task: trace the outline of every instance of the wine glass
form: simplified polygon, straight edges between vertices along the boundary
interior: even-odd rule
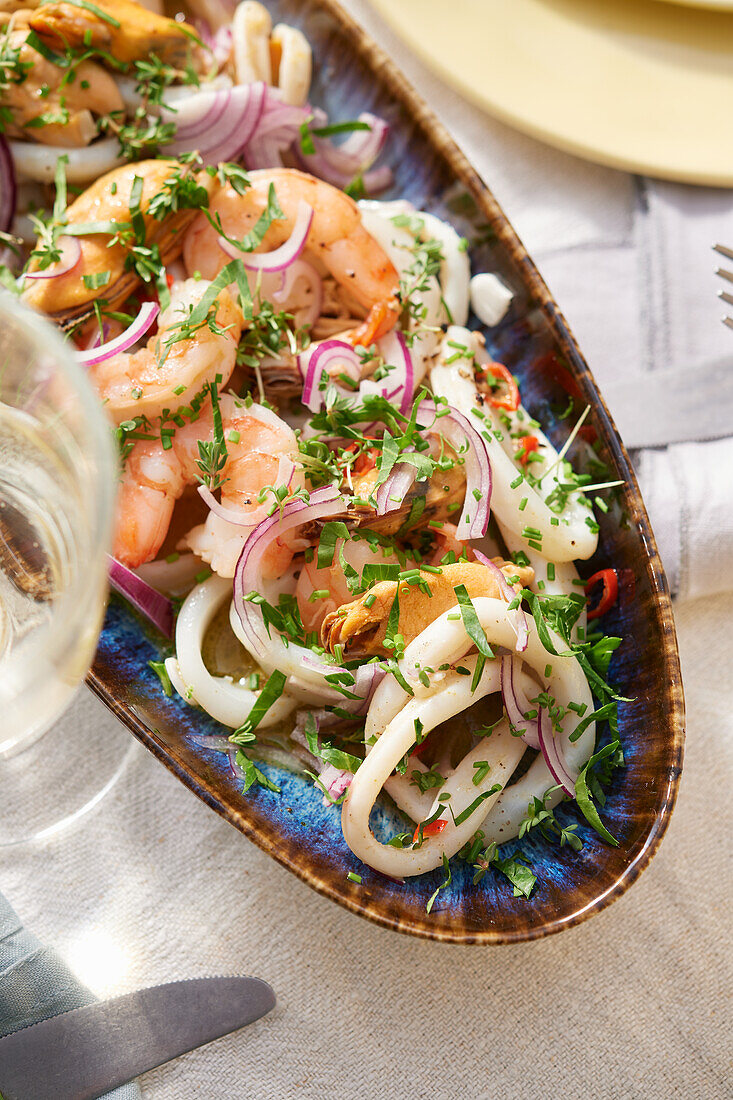
[[[105,605],[107,561],[116,493],[117,467],[110,424],[83,370],[56,329],[5,291],[0,292],[0,808],[0,847],[49,835],[96,803],[120,772],[130,738],[97,743],[89,731],[71,725],[61,734],[52,728],[85,676],[94,652]]]

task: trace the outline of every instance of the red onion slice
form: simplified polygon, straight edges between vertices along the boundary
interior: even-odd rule
[[[333,801],[339,798],[349,787],[354,777],[352,772],[337,768],[333,765],[327,763],[318,776],[318,781],[331,797],[323,796],[323,805],[331,805]]]
[[[357,120],[368,123],[370,131],[355,131],[339,146],[334,145],[329,139],[313,136],[315,154],[305,154],[296,146],[296,153],[309,172],[343,189],[358,176],[362,176],[366,191],[370,193],[389,186],[393,180],[391,170],[385,167],[374,173],[367,172],[383,148],[390,128],[384,120],[369,113],[362,113]],[[316,116],[313,128],[318,129],[326,120]]]
[[[517,674],[520,666],[516,659],[510,656],[502,656],[500,670],[501,688],[504,704],[510,723],[516,729],[524,729],[521,739],[530,747],[534,749],[540,749],[540,744],[537,720],[525,718],[525,714],[533,709],[529,701],[519,685]]]
[[[118,353],[126,351],[141,339],[144,334],[148,331],[156,319],[160,311],[159,304],[152,302],[145,302],[141,307],[140,312],[135,320],[123,333],[111,340],[97,347],[77,352],[78,361],[87,366],[92,366],[105,360]]]
[[[153,624],[166,637],[171,638],[173,634],[174,615],[172,602],[149,585],[130,569],[110,556],[109,561],[109,581],[111,586]]]
[[[517,597],[517,593],[513,590],[506,579],[504,572],[490,559],[480,551],[474,548],[474,555],[477,560],[491,570],[496,578],[505,599],[510,603]],[[516,651],[521,653],[526,650],[529,638],[529,630],[527,617],[525,612],[521,606],[516,609],[512,624],[517,636]]]
[[[251,169],[278,167],[283,166],[283,154],[299,141],[301,126],[310,119],[312,113],[310,106],[298,107],[284,103],[279,89],[267,88],[263,111],[256,129],[243,154],[247,167]]]
[[[410,353],[402,333],[395,330],[376,343],[384,361],[395,368],[379,383],[369,378],[360,381],[362,366],[360,358],[351,344],[339,339],[326,340],[299,356],[300,370],[305,375],[302,402],[312,413],[318,411],[323,403],[323,395],[318,387],[321,376],[331,363],[338,362],[341,371],[358,383],[358,397],[362,399],[370,394],[378,394],[391,401],[399,397],[398,406],[403,415],[407,414],[412,404],[414,386],[414,369]],[[357,391],[348,390],[347,396],[357,397]]]
[[[414,390],[414,369],[411,355],[402,332],[394,328],[391,332],[377,341],[377,346],[384,362],[394,368],[383,380],[376,382],[368,378],[360,384],[360,393],[362,397],[368,393],[378,393],[394,403],[394,398],[399,397],[398,406],[401,413],[407,415],[412,405]]]
[[[417,476],[417,468],[408,463],[400,462],[395,466],[385,482],[378,488],[375,497],[377,505],[377,515],[384,515],[399,508],[403,503]]]
[[[181,143],[186,140],[197,138],[211,130],[224,114],[231,98],[231,89],[219,89],[206,91],[184,98],[176,109],[169,108],[162,114],[167,120],[169,113],[172,117],[168,120],[176,123],[176,137],[173,143]]]
[[[461,541],[480,538],[486,534],[489,522],[492,487],[492,475],[488,449],[480,434],[462,413],[448,405],[449,412],[442,415],[426,430],[443,436],[465,463],[466,483],[464,506],[457,524],[457,538]],[[438,408],[434,402],[426,400],[420,406],[420,414],[436,415]],[[447,406],[440,406],[441,411]]]
[[[6,138],[0,134],[0,231],[10,232],[15,215],[17,203],[17,183],[14,162]]]
[[[389,131],[389,125],[385,120],[369,112],[363,112],[358,117],[358,121],[370,125],[370,130],[366,131],[361,130],[352,132],[343,142],[337,151],[342,155],[349,158],[353,158],[363,167],[367,167],[373,163],[382,150],[386,142]]]
[[[379,194],[391,187],[394,180],[392,169],[388,165],[384,165],[366,172],[362,176],[363,187],[365,195],[372,196]],[[396,878],[394,881],[405,881]]]
[[[239,154],[255,133],[264,107],[266,87],[261,81],[246,85],[238,85],[234,88],[205,91],[182,100],[175,111],[168,109],[163,111],[164,119],[176,123],[177,131],[174,140],[165,146],[166,151],[176,154],[198,151],[211,163],[232,159]]]
[[[300,255],[305,247],[314,216],[314,209],[301,199],[298,204],[297,216],[290,237],[279,247],[269,252],[255,253],[245,253],[222,236],[218,236],[218,243],[225,253],[235,259],[241,259],[246,268],[270,272],[281,271],[289,267]]]
[[[297,282],[301,278],[305,280],[311,292],[311,301],[305,312],[302,323],[311,327],[321,315],[323,304],[323,281],[315,267],[306,260],[299,258],[283,270],[280,289],[272,294],[273,300],[278,303],[287,302]]]
[[[241,526],[253,526],[254,522],[251,514],[243,512],[237,509],[228,507],[220,503],[208,487],[204,485],[198,485],[198,492],[212,513],[222,520],[234,525]]]
[[[238,110],[232,121],[232,125],[222,138],[217,135],[218,144],[207,143],[207,149],[204,154],[209,163],[216,163],[233,160],[241,155],[242,151],[255,132],[261,116],[266,93],[266,86],[259,82],[244,87],[244,91],[249,92],[249,96],[237,104]],[[238,96],[243,86],[237,86],[232,91],[233,96]]]
[[[60,252],[60,259],[43,270],[28,271],[24,273],[26,279],[52,279],[71,272],[77,265],[81,258],[81,244],[77,237],[62,235],[57,240]]]
[[[230,768],[235,778],[242,780],[246,778],[244,771],[236,761],[236,756],[239,751],[239,746],[230,743],[228,751],[228,756]]]
[[[287,134],[290,139],[289,144],[299,137],[301,126],[310,119],[313,113],[309,106],[299,106],[285,103],[281,97],[281,93],[278,89],[267,87],[262,115],[255,135],[257,139],[271,138],[277,134],[278,138]]]
[[[554,734],[552,723],[549,713],[545,708],[540,708],[538,715],[538,726],[539,746],[546,764],[556,782],[561,785],[568,795],[575,799],[575,782],[579,773],[570,771],[560,742]]]
[[[260,563],[271,542],[289,530],[311,520],[342,513],[346,507],[343,497],[334,485],[310,493],[309,502],[297,500],[286,503],[281,511],[263,520],[247,538],[236,566],[233,589],[235,609],[245,635],[256,654],[267,652],[268,634],[260,610],[244,598],[252,591],[262,591]],[[337,671],[333,666],[329,666],[329,672]]]
[[[247,538],[235,570],[234,587],[234,608],[248,647],[259,660],[266,661],[271,648],[270,637],[259,607],[244,598],[253,590],[260,592],[268,599],[268,590],[263,591],[260,563],[272,540],[281,536],[288,530],[305,522],[343,514],[347,506],[335,485],[311,492],[309,503],[300,500],[292,501],[283,506],[282,515],[274,515],[263,521]],[[353,683],[348,685],[348,691],[356,697],[352,699],[339,693],[333,685],[324,680],[322,687],[327,702],[329,695],[343,709],[358,715],[365,713],[372,695],[383,675],[383,671],[371,663],[352,671]],[[347,670],[290,641],[287,648],[296,655],[303,669],[322,677],[343,673]],[[311,680],[305,686],[313,687]]]
[[[318,387],[322,375],[331,365],[338,364],[342,371],[357,381],[361,370],[361,363],[357,354],[352,345],[342,340],[332,339],[323,342],[298,357],[300,369],[305,374],[301,401],[304,406],[314,413],[320,409],[323,403],[323,394]]]

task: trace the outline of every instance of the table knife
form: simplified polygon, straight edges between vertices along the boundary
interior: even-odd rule
[[[6,1100],[94,1100],[136,1076],[262,1017],[275,1006],[275,994],[268,984],[258,979],[245,977],[217,977],[189,980],[160,985],[70,1011],[29,1026],[0,1039],[0,1095]]]
[[[733,360],[726,358],[693,367],[659,370],[637,375],[632,379],[612,382],[601,387],[603,396],[616,423],[619,433],[627,448],[659,447],[682,442],[711,440],[733,435]]]

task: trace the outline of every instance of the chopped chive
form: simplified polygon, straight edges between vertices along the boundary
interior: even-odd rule
[[[490,770],[490,764],[486,761],[475,761],[473,766],[475,773],[472,779],[473,784],[477,786],[486,778]]]
[[[166,696],[171,697],[173,693],[173,689],[171,681],[165,666],[165,662],[148,661],[148,665],[159,679],[164,692]]]

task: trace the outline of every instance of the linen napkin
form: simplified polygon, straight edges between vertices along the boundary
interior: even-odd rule
[[[587,242],[584,248],[538,253],[537,259],[562,307],[564,299],[573,303],[568,317],[601,388],[605,382],[663,368],[686,367],[693,387],[696,368],[717,357],[729,357],[733,368],[733,333],[720,322],[725,310],[715,295],[723,282],[714,275],[719,261],[711,246],[717,241],[733,242],[733,191],[692,187],[638,178],[631,231],[620,245],[615,230]],[[733,589],[733,478],[733,442],[732,438],[641,451],[633,458],[672,594],[682,601]],[[585,292],[578,277],[582,270],[589,272]]]
[[[4,897],[0,893],[0,1037],[61,1013],[93,1003],[96,999],[74,976],[72,972],[54,951],[42,945],[38,939],[24,928],[17,915]],[[140,1100],[141,1092],[136,1082],[130,1082],[106,1094],[106,1100]]]

